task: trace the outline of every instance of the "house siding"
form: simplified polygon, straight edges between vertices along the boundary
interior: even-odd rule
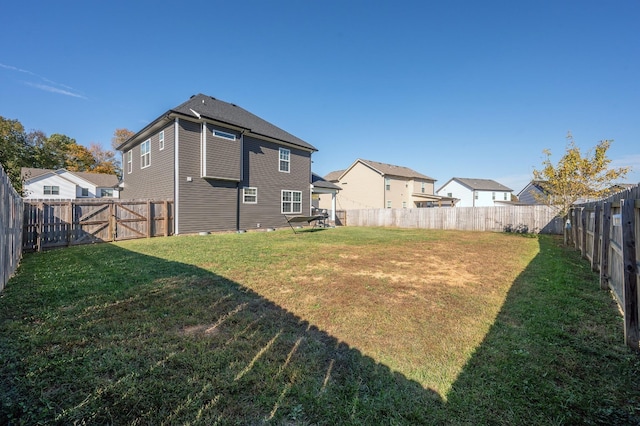
[[[384,178],[377,172],[366,166],[361,163],[356,163],[337,183],[342,189],[337,195],[336,206],[338,210],[358,209],[369,208],[385,208],[385,187]],[[321,208],[330,208],[328,197],[321,197],[320,202]]]
[[[233,230],[237,227],[238,182],[201,178],[201,154],[202,150],[201,141],[202,124],[179,119],[178,188],[179,193],[178,204],[178,230],[180,234],[208,231]]]
[[[132,172],[128,174],[127,151],[123,153],[122,163],[124,180],[124,187],[119,198],[128,199],[163,198],[174,199],[174,140],[173,121],[164,126],[164,150],[159,149],[159,131],[150,137],[150,165],[142,170],[141,166],[140,143],[132,148]]]
[[[282,145],[247,136],[243,137],[243,168],[244,174],[240,190],[240,228],[245,229],[257,229],[259,223],[261,228],[287,226],[287,223],[281,211],[281,190],[301,191],[302,196],[302,208],[301,215],[308,215],[310,211],[311,152],[290,147],[286,147],[290,152],[290,168],[289,173],[279,172],[279,149]],[[255,187],[258,191],[256,204],[244,204],[242,198],[242,187]]]
[[[241,136],[239,132],[224,128],[207,124],[204,140],[203,155],[204,159],[202,175],[211,177],[227,179],[238,181],[241,179]],[[231,140],[213,135],[216,130],[235,135],[236,140]]]

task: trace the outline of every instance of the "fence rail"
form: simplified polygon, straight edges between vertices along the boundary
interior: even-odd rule
[[[563,230],[563,220],[557,217],[557,211],[547,206],[539,205],[525,206],[474,207],[395,209],[377,209],[347,210],[345,222],[350,226],[379,226],[409,228],[442,229],[484,231],[561,234]]]
[[[25,200],[22,248],[26,251],[41,251],[50,248],[100,242],[109,242],[129,239],[171,235],[173,231],[173,202],[169,200]]]
[[[640,248],[637,244],[637,237],[640,233],[640,185],[600,201],[574,205],[569,212],[570,227],[567,231],[567,240],[579,250],[584,258],[590,261],[592,269],[600,272],[600,286],[604,289],[610,289],[624,315],[624,336],[626,344],[636,350],[640,350],[640,301],[637,286],[640,267]]]
[[[0,292],[4,288],[9,279],[18,267],[22,253],[22,247],[21,243],[23,203],[22,199],[13,187],[3,167],[0,164]]]

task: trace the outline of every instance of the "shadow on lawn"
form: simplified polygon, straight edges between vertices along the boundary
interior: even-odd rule
[[[116,245],[102,245],[75,249],[74,270],[58,287],[45,289],[35,298],[32,314],[21,313],[24,328],[0,344],[0,352],[14,355],[0,371],[0,422],[72,424],[328,424],[429,423],[430,412],[441,405],[439,396],[343,343],[239,284],[200,268],[124,250]],[[23,339],[30,334],[32,353],[19,355],[7,346],[14,339]],[[38,282],[37,271],[29,271],[28,258],[18,279],[24,283]],[[54,260],[60,252],[43,253],[51,258],[49,268],[64,270],[65,266]],[[104,265],[105,259],[119,270],[114,274]],[[0,320],[4,334],[8,319],[3,314]],[[0,313],[9,312],[0,306]]]
[[[575,395],[577,381],[611,390],[616,386],[602,362],[575,365],[581,358],[573,352],[588,351],[589,357],[607,353],[609,369],[623,364],[624,349],[612,354],[608,340],[593,335],[583,342],[590,324],[577,331],[566,308],[563,319],[548,311],[550,303],[563,304],[562,299],[550,300],[541,279],[554,253],[552,238],[541,238],[541,252],[514,283],[495,323],[443,402],[438,394],[373,360],[248,289],[211,272],[189,265],[164,260],[104,244],[78,253],[76,273],[67,283],[40,295],[23,327],[44,329],[32,334],[33,353],[19,355],[4,342],[0,348],[6,355],[2,375],[2,421],[19,418],[15,423],[162,424],[421,424],[519,424],[580,423],[600,412],[603,421],[625,416],[618,410],[607,410],[604,401],[585,401],[583,395]],[[37,281],[36,273],[25,268],[17,278],[26,283]],[[107,267],[93,267],[106,259],[120,271],[112,275]],[[558,321],[539,328],[537,322]],[[601,305],[592,304],[593,311],[603,311]],[[69,297],[60,297],[60,291],[69,292]],[[548,381],[539,379],[549,373]],[[44,304],[48,309],[35,311]]]

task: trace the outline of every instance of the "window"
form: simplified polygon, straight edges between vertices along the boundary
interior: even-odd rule
[[[386,177],[385,178],[385,188],[387,191],[390,190],[390,185],[391,181],[390,178]]]
[[[126,155],[127,157],[127,173],[132,173],[132,150],[128,151]]]
[[[474,199],[476,199],[476,201],[479,197],[479,196],[478,192],[474,191]]]
[[[402,204],[402,208],[407,208],[407,206],[406,201],[403,201]]]
[[[87,188],[81,188],[81,196],[84,197],[88,197],[89,195],[89,189]]]
[[[257,202],[257,188],[253,187],[244,187],[243,190],[243,202],[247,204],[256,204]]]
[[[387,208],[391,208],[392,206],[392,204],[390,200],[386,202],[387,206]]]
[[[452,198],[453,196],[451,192],[449,192],[448,194],[447,192],[447,197]]]
[[[159,133],[159,150],[163,150],[164,148],[164,130]]]
[[[282,213],[284,214],[291,213],[298,214],[302,212],[302,191],[296,191],[282,190]]]
[[[221,131],[217,130],[214,130],[213,133],[214,136],[235,141],[236,139],[236,135],[231,133]]]
[[[145,168],[149,166],[150,164],[150,140],[147,140],[141,144],[141,168]]]
[[[59,195],[59,186],[49,186],[45,185],[44,188],[44,195]]]
[[[279,171],[282,172],[287,172],[287,174],[290,170],[290,150],[288,149],[280,148],[279,151]]]
[[[504,200],[507,201],[508,200],[507,195],[508,197],[508,193],[505,192],[504,195]]]
[[[495,200],[496,198],[496,193],[494,192],[492,192],[492,200]]]
[[[421,184],[421,192],[424,193],[426,192],[426,184],[427,183],[423,182]]]
[[[104,188],[100,190],[100,197],[113,197],[113,189],[104,189]]]

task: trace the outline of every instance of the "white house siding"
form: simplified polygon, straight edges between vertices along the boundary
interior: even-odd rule
[[[439,190],[437,191],[437,195],[444,196],[451,196],[460,200],[456,205],[456,207],[490,207],[495,205],[495,202],[502,202],[511,200],[509,192],[501,191],[474,191],[454,180],[448,183]]]
[[[456,204],[457,207],[470,207],[474,206],[473,192],[467,187],[461,184],[456,181],[451,181],[437,191],[437,195],[447,197],[451,196],[460,200]]]
[[[33,181],[25,185],[25,199],[72,199],[76,198],[76,184],[58,175],[52,174],[49,174],[33,179]],[[44,186],[59,186],[59,194],[57,195],[44,194]]]

